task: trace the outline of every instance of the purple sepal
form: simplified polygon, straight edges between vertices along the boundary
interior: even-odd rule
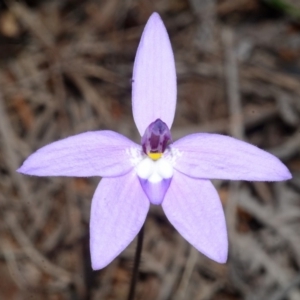
[[[172,48],[167,31],[160,17],[157,13],[153,13],[149,19],[146,25],[142,36],[139,45],[135,59],[132,80],[132,107],[134,120],[141,137],[150,123],[159,118],[165,122],[170,129],[174,119],[177,95],[177,88],[175,64]]]
[[[143,178],[138,177],[142,187],[150,202],[155,205],[160,205],[163,201],[166,193],[170,185],[172,178],[164,179],[156,183],[153,183],[146,179],[141,179]]]
[[[175,169],[191,177],[198,178],[237,180],[262,181],[281,181],[291,179],[291,173],[287,168],[278,158],[267,152],[262,150],[251,144],[235,139],[231,137],[217,134],[198,133],[183,137],[174,143],[172,147],[181,153],[174,165]]]
[[[225,218],[221,202],[217,191],[209,180],[196,179],[185,175],[179,172],[174,172],[173,180],[162,204],[162,207],[169,221],[188,242],[205,255],[219,263],[225,263],[227,259],[228,249],[228,242]]]
[[[141,140],[143,151],[147,154],[151,152],[152,153],[163,153],[168,145],[172,142],[171,134],[169,129],[167,125],[161,119],[157,119],[157,120],[150,124],[147,128]]]
[[[90,247],[92,266],[93,270],[98,270],[104,268],[128,246],[139,232],[145,221],[149,209],[150,203],[137,180],[135,172],[130,172],[127,174],[119,177],[103,178],[97,188],[93,197],[91,206],[90,229]]]

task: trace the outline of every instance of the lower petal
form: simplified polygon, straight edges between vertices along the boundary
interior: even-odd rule
[[[90,246],[92,265],[92,269],[97,270],[106,267],[109,263],[125,249],[138,233],[143,225],[148,212],[150,203],[141,187],[136,175],[133,171],[123,176],[112,178],[103,178],[97,188],[93,197],[91,208],[90,231]]]
[[[220,263],[225,263],[227,259],[228,247],[228,243],[226,225],[222,205],[216,190],[209,180],[194,179],[177,172],[175,172],[169,189],[162,204],[162,207],[169,221],[178,231],[182,236],[198,250],[213,260]]]
[[[140,183],[142,187],[150,202],[155,205],[159,205],[161,204],[170,185],[172,178],[162,179],[158,182],[153,183],[149,180],[145,179],[143,179],[139,177]]]

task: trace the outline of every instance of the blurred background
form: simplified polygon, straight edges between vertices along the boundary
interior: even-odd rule
[[[131,113],[131,80],[134,57],[144,25],[154,10],[160,14],[168,30],[175,54],[178,79],[178,104],[172,132],[174,140],[192,132],[213,132],[237,137],[269,151],[280,158],[293,173],[293,180],[279,183],[214,181],[223,203],[228,225],[230,248],[228,264],[218,265],[195,250],[169,224],[160,207],[152,206],[146,222],[144,243],[136,299],[181,300],[185,299],[208,300],[300,300],[300,99],[300,0],[292,0],[51,0],[6,1],[0,2],[0,299],[46,299],[61,300],[126,299],[133,263],[135,241],[105,269],[95,272],[91,269],[88,231],[90,203],[100,178],[38,178],[20,175],[15,172],[26,157],[41,146],[65,137],[90,130],[110,129],[117,131],[138,142],[139,138]]]

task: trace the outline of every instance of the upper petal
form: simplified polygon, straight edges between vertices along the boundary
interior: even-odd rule
[[[103,178],[97,188],[92,201],[90,224],[90,247],[92,264],[92,268],[95,270],[103,268],[109,264],[117,255],[124,250],[137,234],[144,223],[150,204],[146,196],[141,187],[135,172],[131,172],[123,176],[112,178]]]
[[[132,149],[141,149],[139,146],[125,137],[113,131],[95,131],[93,132],[88,132],[69,137],[50,144],[41,148],[27,158],[23,164],[18,170],[18,172],[30,175],[43,176],[76,176],[80,177],[95,176],[118,176],[129,172],[133,167],[131,157]]]
[[[158,118],[165,122],[170,129],[175,115],[177,89],[176,84],[176,72],[173,53],[167,31],[160,17],[157,13],[153,13],[146,24],[136,55],[133,72],[132,89],[132,99],[133,115],[137,128],[142,136],[148,126]]]
[[[278,181],[290,179],[291,175],[289,171],[283,163],[277,158],[269,153],[258,148],[250,144],[227,136],[216,134],[211,134],[200,133],[187,136],[175,142],[172,146],[174,155],[173,159],[174,163],[174,168],[190,176],[198,178],[223,179],[236,180],[263,181]]]
[[[162,204],[162,207],[168,219],[181,235],[198,250],[210,258],[220,263],[225,263],[227,259],[228,247],[228,243],[226,225],[222,205],[217,192],[211,182],[207,180],[195,179],[186,176],[178,172],[175,172],[169,189]]]

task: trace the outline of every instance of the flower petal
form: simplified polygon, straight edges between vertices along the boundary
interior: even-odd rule
[[[133,116],[137,127],[142,137],[149,124],[160,118],[170,129],[173,122],[175,112],[177,88],[176,83],[176,72],[173,53],[167,31],[160,17],[157,13],[153,13],[146,24],[137,52],[134,64],[132,86],[132,96]]]
[[[138,177],[141,185],[149,200],[152,204],[157,205],[161,204],[168,189],[173,175],[173,168],[170,162],[163,158],[161,158],[156,161],[154,161],[148,157],[146,157],[136,166],[135,170]]]
[[[113,131],[95,131],[93,132],[88,132],[69,137],[59,141],[50,144],[41,148],[27,158],[23,164],[17,171],[24,174],[40,176],[76,176],[80,177],[97,176],[118,176],[129,172],[133,167],[131,160],[131,149],[138,149],[142,148],[125,137]]]
[[[112,178],[103,178],[97,188],[93,198],[91,208],[90,231],[90,247],[92,263],[92,268],[95,270],[103,268],[109,264],[113,259],[123,251],[139,232],[145,220],[149,207],[150,203],[142,189],[135,173],[131,172],[123,176]]]
[[[170,185],[172,178],[162,179],[159,181],[154,183],[147,179],[143,179],[139,177],[139,180],[142,187],[150,202],[155,205],[159,205],[161,204]]]
[[[290,179],[291,175],[289,171],[283,163],[276,157],[250,144],[227,136],[216,134],[211,134],[199,133],[187,136],[175,142],[172,146],[174,164],[174,168],[183,173],[192,177],[200,178],[221,179],[238,180],[261,181],[280,181]]]
[[[194,179],[177,172],[175,172],[169,189],[162,204],[162,207],[168,219],[181,235],[198,250],[213,260],[220,263],[225,263],[227,259],[228,247],[228,243],[226,225],[222,206],[217,192],[211,182],[207,180]]]

